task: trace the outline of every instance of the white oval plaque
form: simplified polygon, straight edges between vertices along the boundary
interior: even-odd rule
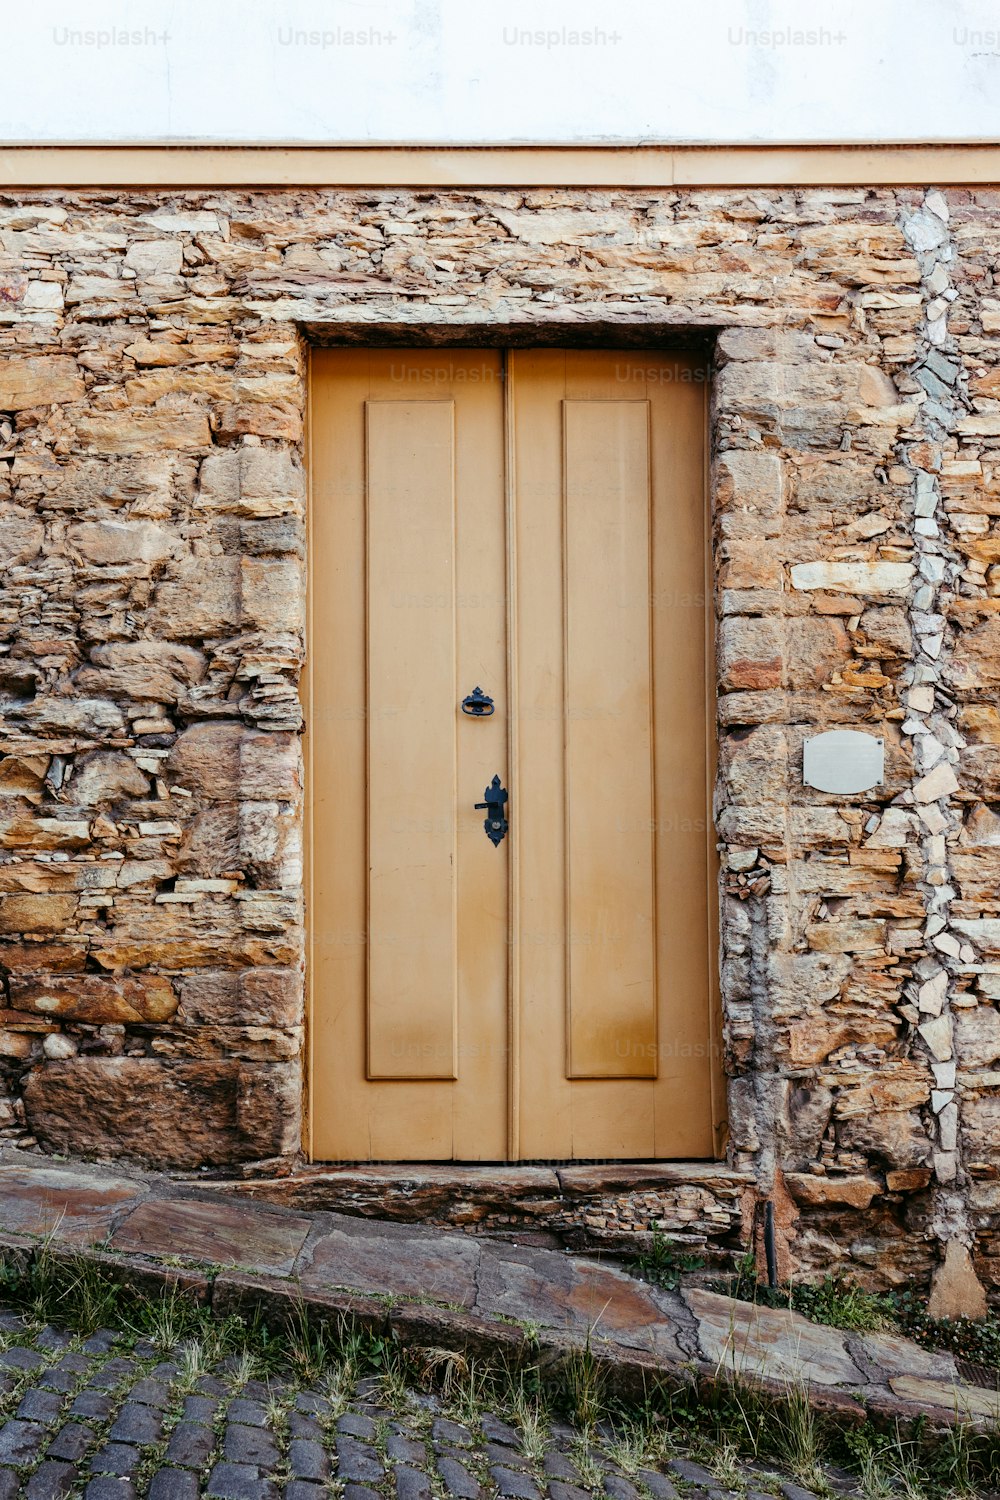
[[[881,783],[884,776],[884,742],[882,738],[856,730],[832,730],[806,740],[803,749],[803,778],[805,784],[826,792],[846,794],[863,792]]]

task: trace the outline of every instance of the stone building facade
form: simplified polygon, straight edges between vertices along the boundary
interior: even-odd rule
[[[846,188],[17,190],[0,199],[0,1138],[43,1151],[264,1178],[287,1174],[299,1158],[305,1065],[300,674],[304,650],[307,366],[310,342],[362,341],[592,342],[711,350],[722,1002],[731,1179],[749,1184],[749,1214],[773,1203],[783,1270],[805,1276],[840,1265],[880,1285],[927,1280],[947,1245],[970,1248],[982,1284],[1000,1288],[1000,298],[1000,193],[989,188]],[[885,782],[860,796],[834,796],[802,785],[802,739],[830,727],[873,729],[886,741]]]

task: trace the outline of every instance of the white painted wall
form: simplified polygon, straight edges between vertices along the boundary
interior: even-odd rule
[[[501,0],[118,0],[9,0],[4,12],[0,141],[7,142],[591,142],[973,141],[1000,137],[1000,4],[992,0]]]

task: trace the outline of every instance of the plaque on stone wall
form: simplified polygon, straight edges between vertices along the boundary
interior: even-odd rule
[[[846,794],[863,792],[881,783],[884,776],[884,740],[880,737],[856,730],[832,730],[806,740],[803,747],[803,774],[804,784],[826,792]]]

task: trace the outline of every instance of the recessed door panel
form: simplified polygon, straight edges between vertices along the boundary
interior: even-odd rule
[[[572,1077],[654,1077],[656,1073],[655,899],[653,846],[652,667],[650,628],[650,511],[647,401],[563,401],[565,638],[564,763],[568,1075]]]
[[[455,697],[457,679],[456,640],[454,402],[402,401],[366,402],[368,834],[368,1078],[456,1078],[457,977],[456,848],[457,759]]]

